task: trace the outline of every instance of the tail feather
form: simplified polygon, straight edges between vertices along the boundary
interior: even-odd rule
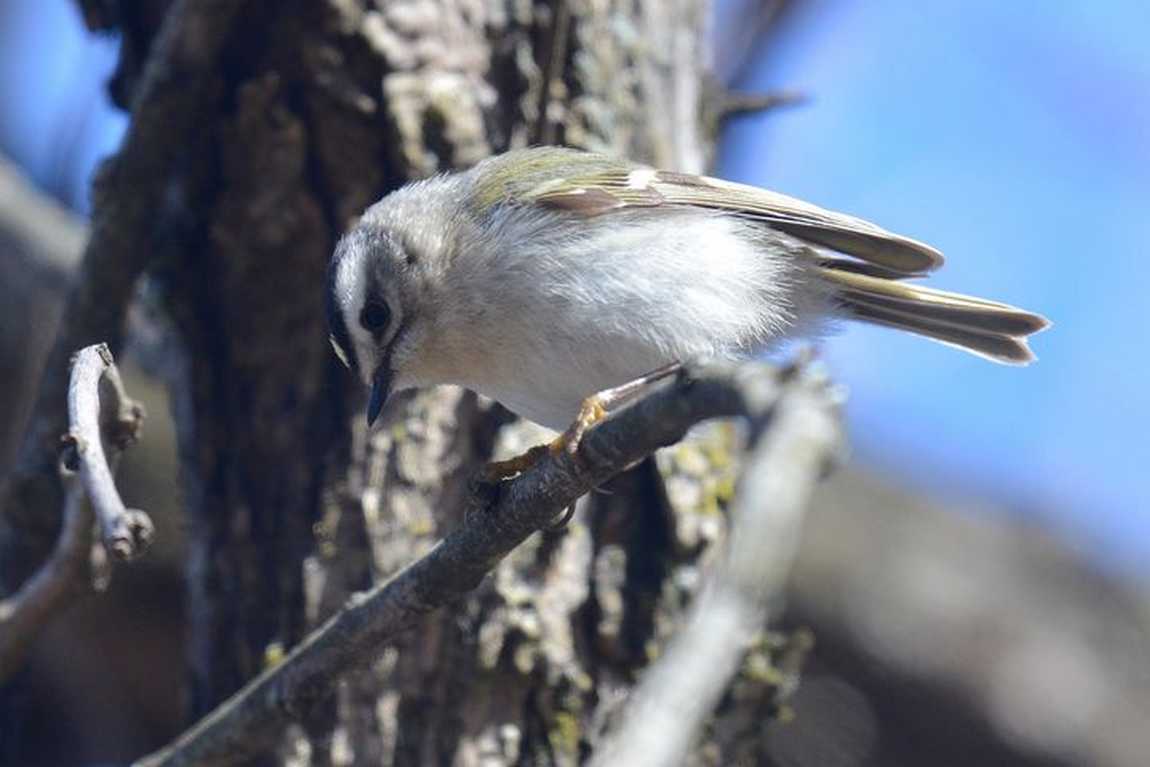
[[[838,269],[832,266],[820,268],[820,272],[836,289],[836,298],[850,315],[864,321],[909,331],[965,350],[998,362],[1020,365],[1031,363],[1035,358],[1028,346],[1026,337],[1049,326],[1049,322],[1043,317],[1009,305],[883,278],[879,276]]]

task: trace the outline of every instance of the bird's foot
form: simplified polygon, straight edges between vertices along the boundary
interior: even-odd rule
[[[553,456],[558,456],[564,453],[572,457],[576,456],[583,437],[587,431],[607,418],[609,403],[604,396],[607,392],[600,392],[587,397],[581,404],[579,412],[570,426],[558,437],[551,442],[548,447]]]
[[[553,455],[565,453],[573,457],[577,456],[580,444],[586,432],[607,418],[611,410],[629,401],[653,384],[678,373],[683,367],[681,362],[674,362],[619,386],[598,392],[586,398],[581,404],[580,411],[571,425],[555,440],[549,445]]]
[[[571,502],[564,510],[562,514],[545,528],[545,532],[557,532],[563,530],[568,524],[573,517],[577,506],[576,502]]]
[[[581,442],[587,432],[608,417],[612,409],[630,400],[654,383],[678,373],[682,370],[682,363],[674,362],[619,386],[601,391],[586,398],[581,404],[579,412],[570,426],[558,437],[547,445],[536,446],[513,458],[488,463],[480,474],[481,481],[494,485],[523,473],[533,467],[548,453],[555,457],[566,455],[577,460]],[[564,511],[561,517],[547,529],[552,531],[562,529],[571,519],[576,508],[573,502]]]
[[[540,459],[550,451],[554,450],[554,446],[546,445],[537,445],[518,455],[506,460],[489,462],[480,473],[478,479],[480,484],[497,495],[499,484],[528,470],[538,463]],[[556,532],[564,529],[574,515],[576,504],[571,502],[564,510],[561,516],[544,529],[548,532]]]
[[[490,483],[497,483],[514,477],[533,467],[546,454],[547,446],[537,445],[518,455],[506,460],[488,462],[482,471],[482,479]]]

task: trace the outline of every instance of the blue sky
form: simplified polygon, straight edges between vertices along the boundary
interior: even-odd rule
[[[999,504],[1057,528],[1110,564],[1150,569],[1150,482],[1147,478],[1150,374],[1144,290],[1150,286],[1150,59],[1145,38],[1150,26],[1150,2],[937,0],[928,4],[889,0],[806,0],[783,34],[753,58],[737,85],[742,89],[797,88],[813,98],[808,106],[736,121],[725,133],[719,173],[862,216],[940,247],[950,259],[935,284],[1011,302],[1047,314],[1056,326],[1034,340],[1040,362],[1026,370],[1000,367],[934,344],[879,329],[853,328],[826,342],[823,354],[837,379],[849,386],[852,442],[858,460],[912,486],[970,507]],[[0,0],[0,145],[49,190],[84,210],[90,170],[97,158],[115,147],[125,121],[105,101],[103,86],[114,65],[114,41],[88,36],[70,0]],[[722,0],[724,8],[736,8],[742,0]]]
[[[110,105],[105,94],[105,83],[115,68],[116,42],[111,37],[90,35],[84,27],[73,0],[0,0],[0,151],[17,161],[39,185],[74,207],[87,211],[91,171],[98,159],[116,148],[125,124],[125,117]]]
[[[787,23],[784,34],[752,60],[736,86],[743,89],[795,88],[813,97],[809,106],[740,120],[726,131],[720,173],[865,217],[941,248],[949,261],[934,281],[942,287],[979,294],[1043,312],[1056,324],[1032,343],[1041,360],[1027,369],[1000,367],[928,342],[869,328],[850,329],[825,344],[825,355],[835,375],[849,386],[852,439],[859,460],[918,487],[966,504],[997,501],[1052,525],[1115,564],[1146,567],[1150,553],[1150,449],[1146,448],[1150,378],[1144,291],[1150,284],[1150,62],[1145,39],[1150,26],[1150,2],[931,2],[815,0]]]

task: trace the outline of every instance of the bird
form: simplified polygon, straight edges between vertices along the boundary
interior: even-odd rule
[[[844,319],[905,330],[1000,363],[1026,365],[1035,359],[1026,338],[1050,325],[1043,316],[1002,303],[923,286],[915,281],[943,265],[943,254],[931,246],[857,218],[761,188],[701,175],[663,170],[603,154],[562,147],[532,147],[488,157],[468,169],[407,183],[370,206],[338,242],[328,268],[326,303],[331,342],[337,356],[371,388],[366,417],[372,425],[393,391],[436,384],[456,384],[495,400],[522,417],[564,434],[568,449],[617,401],[690,359],[754,357],[788,339],[822,337]]]

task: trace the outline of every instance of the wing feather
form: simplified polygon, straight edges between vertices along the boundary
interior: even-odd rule
[[[656,208],[662,206],[691,206],[722,211],[761,222],[811,244],[831,249],[904,276],[921,274],[935,269],[943,263],[942,253],[926,244],[892,233],[859,218],[827,210],[806,202],[767,190],[703,176],[655,170],[640,166],[622,167],[552,178],[524,192],[523,199],[583,216],[591,217],[629,208]]]

